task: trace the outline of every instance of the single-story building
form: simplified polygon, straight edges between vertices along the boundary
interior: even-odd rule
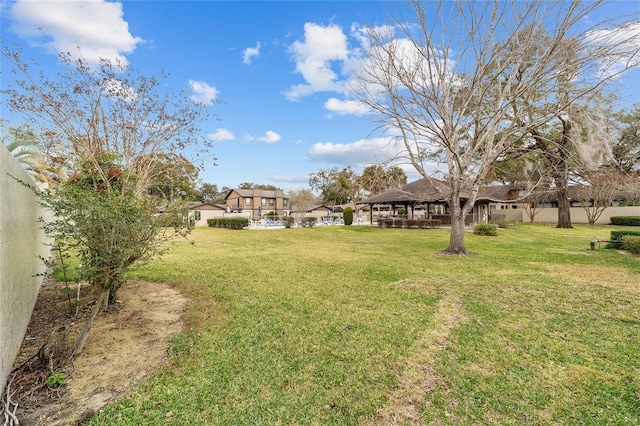
[[[220,218],[224,217],[228,210],[227,205],[223,204],[217,204],[209,202],[202,202],[190,207],[189,212],[189,217],[194,220],[194,226],[208,226],[207,219],[214,218]]]

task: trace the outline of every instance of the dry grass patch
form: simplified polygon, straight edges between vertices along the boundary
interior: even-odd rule
[[[622,290],[636,295],[640,295],[640,283],[638,279],[638,275],[632,273],[627,269],[622,268],[609,265],[605,266],[597,265],[544,265],[548,270],[555,275],[562,276],[569,283],[578,286],[582,286],[595,285]]]
[[[389,392],[387,404],[378,411],[373,424],[395,425],[404,424],[411,424],[418,425],[423,424],[421,418],[425,402],[424,397],[431,389],[442,385],[442,380],[434,370],[433,366],[438,355],[448,344],[448,339],[451,331],[467,320],[460,297],[450,290],[445,293],[436,306],[436,310],[431,318],[432,327],[416,340],[398,380],[398,386]],[[403,281],[402,287],[420,287],[416,282]]]

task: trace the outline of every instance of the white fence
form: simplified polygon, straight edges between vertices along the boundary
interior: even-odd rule
[[[48,241],[37,219],[45,215],[33,192],[17,180],[33,183],[30,178],[3,145],[0,149],[0,396],[3,392],[14,361],[18,353],[29,323],[42,280],[41,274],[45,272],[45,267],[39,256],[48,257],[49,247],[44,244]]]

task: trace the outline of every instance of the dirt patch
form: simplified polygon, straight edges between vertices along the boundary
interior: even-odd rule
[[[118,293],[119,302],[103,313],[95,320],[86,345],[82,353],[76,357],[73,363],[58,369],[68,375],[65,383],[57,389],[49,389],[43,384],[49,374],[46,369],[22,368],[11,380],[12,401],[18,403],[17,415],[21,425],[46,425],[51,426],[76,425],[88,419],[98,410],[117,397],[132,389],[135,384],[161,366],[168,358],[169,337],[178,333],[184,328],[181,318],[187,299],[169,285],[130,280]],[[60,284],[48,283],[41,289],[28,330],[15,366],[29,365],[28,361],[44,343],[51,332],[64,326],[74,330],[79,328],[89,313],[94,298],[87,288],[81,289],[80,296],[83,308],[76,312]],[[77,291],[73,289],[72,303]]]

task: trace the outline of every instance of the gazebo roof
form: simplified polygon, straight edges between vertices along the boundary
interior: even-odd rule
[[[398,188],[392,189],[383,193],[375,195],[359,202],[363,204],[414,204],[444,202],[450,193],[450,187],[446,182],[433,178],[422,178]],[[499,200],[505,202],[512,201],[510,195],[513,191],[517,191],[517,187],[513,185],[492,185],[481,187],[476,200],[495,201]],[[460,194],[462,199],[468,199],[471,191],[463,189]]]
[[[359,202],[363,204],[394,204],[415,203],[444,201],[449,192],[449,187],[445,182],[432,178],[423,178],[405,185],[368,198]]]

